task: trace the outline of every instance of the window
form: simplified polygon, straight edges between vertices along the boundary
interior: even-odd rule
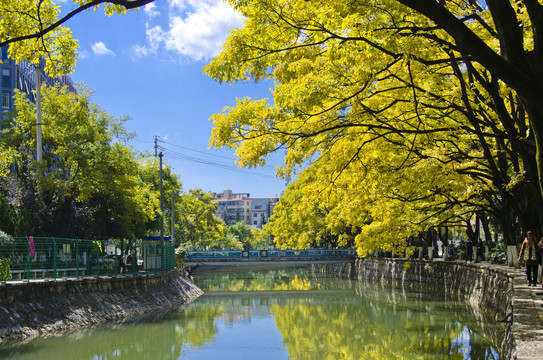
[[[6,91],[2,92],[2,108],[5,109],[10,109],[11,101],[11,93]]]
[[[10,59],[8,57],[8,47],[6,46],[1,48],[2,63],[9,63],[10,61]]]
[[[257,213],[253,213],[253,217],[257,217]]]
[[[258,225],[258,222],[257,221],[253,221],[253,225]]]
[[[11,87],[11,70],[8,68],[3,68],[2,71],[2,86],[5,87]]]

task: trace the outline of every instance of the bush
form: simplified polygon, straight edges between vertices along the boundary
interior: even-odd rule
[[[506,247],[504,242],[496,242],[492,248],[491,249],[490,254],[491,262],[494,263],[504,264],[507,260],[507,256]]]
[[[450,241],[447,248],[448,253],[448,257],[447,260],[451,261],[459,259],[459,250],[457,245],[452,241]]]
[[[0,282],[4,282],[11,279],[13,277],[11,276],[10,261],[12,259],[0,259]]]
[[[178,268],[182,268],[184,261],[188,253],[186,249],[182,247],[179,247],[175,249],[175,253],[176,265]]]
[[[0,230],[0,245],[10,245],[15,243],[15,239],[11,236]]]

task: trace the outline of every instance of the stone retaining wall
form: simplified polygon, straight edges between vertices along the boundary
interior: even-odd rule
[[[466,301],[476,310],[484,310],[488,313],[495,314],[495,321],[505,321],[505,335],[501,351],[502,359],[543,359],[543,292],[540,287],[527,287],[523,270],[485,263],[474,263],[401,259],[386,259],[372,260],[358,259],[354,262],[346,264],[330,264],[314,265],[313,270],[364,281],[385,281],[408,287],[423,288],[443,293],[446,298],[452,298]]]
[[[41,335],[45,335],[67,330],[89,326],[105,322],[122,320],[142,315],[149,312],[188,303],[201,295],[202,291],[189,281],[183,278],[177,269],[164,274],[72,279],[51,281],[9,282],[0,286],[0,343],[13,340],[18,340]]]

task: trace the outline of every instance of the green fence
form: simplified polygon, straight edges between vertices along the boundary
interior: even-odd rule
[[[26,280],[35,279],[98,276],[114,276],[119,274],[163,272],[173,269],[175,265],[175,250],[173,244],[153,241],[82,240],[78,239],[34,237],[16,237],[11,239],[0,240],[0,259],[9,259],[9,265],[11,277],[3,280]]]

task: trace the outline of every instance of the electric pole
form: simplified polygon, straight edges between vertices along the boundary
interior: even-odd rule
[[[175,191],[176,190],[172,189],[172,200],[171,219],[171,243],[174,244],[174,236],[175,226],[174,228],[175,220]]]
[[[158,141],[158,137],[156,134],[154,137],[154,144],[155,156],[155,160],[157,157]]]
[[[164,240],[164,220],[163,193],[163,183],[162,168],[162,164],[163,154],[161,151],[158,155],[160,160],[159,176],[159,180],[160,202],[161,218],[160,225],[160,236],[162,243]]]
[[[41,163],[42,157],[42,124],[41,101],[41,69],[39,61],[35,69],[36,94],[36,153],[37,161]]]

